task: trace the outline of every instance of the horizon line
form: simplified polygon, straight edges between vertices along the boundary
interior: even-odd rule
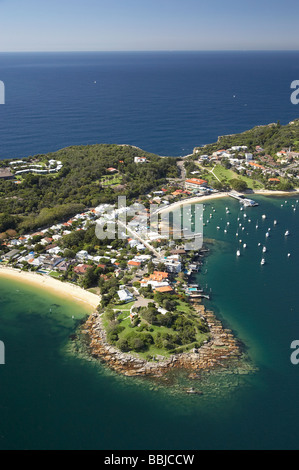
[[[299,49],[161,49],[127,50],[120,50],[114,49],[116,50],[41,50],[43,51],[35,50],[24,50],[0,51],[1,54],[16,53],[79,53],[139,53],[143,53],[150,52],[148,53],[156,52],[154,53],[173,52],[211,52],[299,52]]]

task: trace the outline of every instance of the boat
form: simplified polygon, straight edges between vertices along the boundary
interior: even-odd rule
[[[236,255],[239,256],[241,255],[240,250],[237,250]]]
[[[277,223],[277,220],[274,220],[274,225],[278,224]]]
[[[262,250],[262,251],[264,254],[267,250],[268,249],[264,246]]]
[[[186,393],[189,394],[202,395],[203,393],[202,391],[196,390],[193,387],[185,389]]]
[[[268,237],[269,237],[269,232],[266,232],[265,236]]]
[[[261,265],[264,265],[265,264],[265,260],[266,259],[262,258],[261,263]]]
[[[289,252],[287,256],[290,257],[291,255]]]
[[[247,246],[247,244],[245,242],[243,245],[243,248],[246,248]]]
[[[266,219],[266,215],[265,214],[261,216],[263,217],[261,218]]]
[[[289,235],[289,231],[288,230],[285,232],[285,236],[288,236]]]

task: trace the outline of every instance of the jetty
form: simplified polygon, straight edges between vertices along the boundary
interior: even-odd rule
[[[240,200],[238,201],[246,207],[252,207],[260,205],[255,201],[251,199],[247,198],[242,194],[241,194],[236,191],[232,191],[228,193],[228,197],[229,196],[235,199]]]

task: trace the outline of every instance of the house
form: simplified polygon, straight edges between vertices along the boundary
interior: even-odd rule
[[[137,267],[137,268],[141,266],[141,263],[137,261],[131,260],[128,263],[127,262],[128,266],[132,268]]]
[[[120,300],[120,301],[125,302],[127,303],[135,300],[133,295],[131,294],[127,288],[121,288],[117,293]]]
[[[137,163],[146,163],[147,161],[146,157],[134,157],[134,162]]]
[[[86,250],[82,250],[80,251],[76,254],[76,258],[80,260],[88,259],[88,252]]]
[[[4,168],[2,169],[1,167],[0,172],[0,179],[5,180],[9,180],[14,178],[14,175],[12,174],[10,169],[8,168]]]
[[[154,273],[150,275],[149,279],[155,281],[160,281],[164,280],[168,278],[168,272],[154,271]]]
[[[288,153],[284,150],[282,150],[276,153],[278,154],[275,154],[279,157],[286,156],[287,154]]]
[[[247,150],[247,146],[243,146],[239,145],[241,146],[232,146],[231,149],[232,150],[234,151]]]
[[[17,257],[20,252],[20,250],[14,249],[10,251],[3,256],[3,259],[11,261],[12,260]]]
[[[199,190],[207,186],[207,181],[200,179],[194,178],[190,178],[192,179],[187,179],[185,182],[185,189],[197,189]]]
[[[271,183],[280,183],[280,179],[278,178],[270,178],[267,180]]]
[[[155,291],[161,293],[172,293],[174,292],[171,286],[168,285],[168,286],[159,287],[155,288]]]
[[[110,173],[114,173],[119,171],[115,168],[111,167],[106,170]]]
[[[180,261],[180,256],[178,255],[174,255],[167,257],[164,261],[164,263],[168,272],[173,273],[177,273],[181,272],[182,268],[182,265]]]
[[[265,170],[265,166],[264,168],[263,166],[251,161],[250,161],[247,163],[256,169],[258,169]]]
[[[87,269],[91,267],[92,266],[84,264],[80,264],[74,267],[74,272],[77,274],[82,275],[86,273]]]
[[[105,270],[106,269],[106,265],[104,264],[98,264],[97,267],[102,269]]]
[[[56,266],[57,269],[62,272],[66,272],[70,266],[71,264],[71,262],[67,261],[63,261],[61,262],[57,265]]]

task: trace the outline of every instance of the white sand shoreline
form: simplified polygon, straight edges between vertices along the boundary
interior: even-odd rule
[[[204,202],[211,200],[228,197],[228,192],[222,192],[218,193],[204,196],[197,196],[176,202],[168,206],[163,207],[157,212],[161,213],[170,211],[175,209],[183,205],[188,204],[192,204]],[[299,195],[299,189],[292,191],[287,191],[261,190],[257,190],[247,194],[243,193],[245,197],[251,198],[254,194],[258,195],[271,196],[286,196]]]
[[[13,280],[33,286],[34,285],[53,293],[55,295],[60,296],[68,300],[83,304],[93,311],[94,311],[100,302],[100,297],[77,286],[72,284],[54,279],[49,276],[21,270],[6,266],[0,266],[0,277]]]

